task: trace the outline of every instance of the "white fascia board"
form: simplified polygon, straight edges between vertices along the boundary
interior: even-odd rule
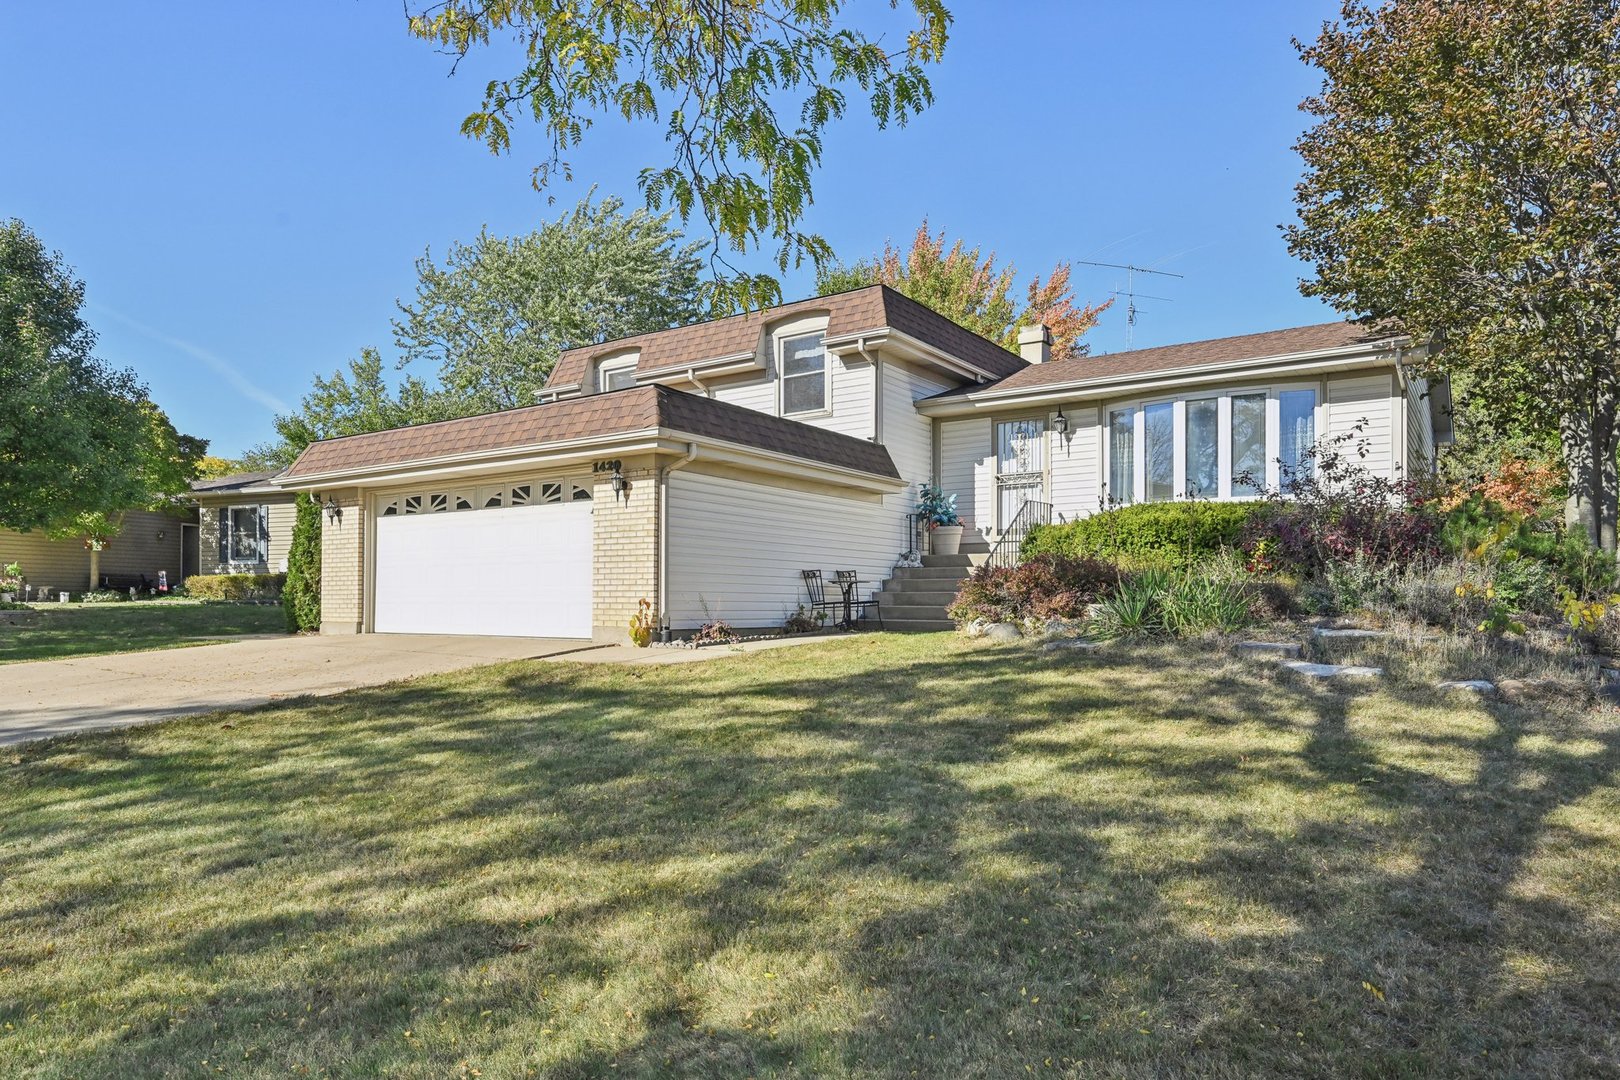
[[[899,357],[929,365],[971,382],[992,382],[1002,377],[987,371],[903,332],[885,327],[826,339],[825,346],[837,355],[858,354],[862,349],[885,348],[894,351]]]
[[[811,460],[797,456],[680,432],[674,429],[661,429],[661,434],[681,446],[696,442],[701,449],[701,459],[706,462],[718,462],[736,465],[767,473],[792,475],[883,494],[900,493],[910,486],[903,480]]]
[[[562,466],[593,459],[606,452],[623,454],[663,449],[657,441],[657,428],[556,442],[504,448],[497,451],[475,451],[433,459],[423,459],[380,466],[367,466],[280,479],[276,483],[279,488],[294,490],[322,490],[353,486],[370,486],[422,479],[468,477],[509,471],[516,468]]]
[[[578,396],[582,395],[582,382],[544,387],[537,392],[537,398],[543,399],[542,403],[556,400],[563,397]]]
[[[635,381],[640,385],[663,382],[668,380],[687,381],[689,373],[696,372],[714,376],[764,370],[764,363],[756,352],[751,351],[687,363],[669,365],[659,368],[636,372]]]
[[[1402,339],[1392,339],[1372,349],[1362,346],[1154,371],[1133,375],[1107,377],[1005,391],[970,392],[944,401],[920,401],[915,404],[920,413],[931,416],[962,415],[990,408],[1016,407],[1077,399],[1093,399],[1142,394],[1160,389],[1243,379],[1330,372],[1395,366]]]

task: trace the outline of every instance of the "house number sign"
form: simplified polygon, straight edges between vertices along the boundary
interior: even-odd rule
[[[593,473],[598,474],[607,474],[621,471],[622,462],[616,458],[612,460],[600,460],[593,463]]]

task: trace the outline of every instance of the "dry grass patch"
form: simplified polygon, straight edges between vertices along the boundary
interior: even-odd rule
[[[1129,646],[1091,657],[973,644],[945,635],[875,637],[655,669],[519,663],[303,702],[25,748],[8,761],[0,794],[0,1060],[7,1075],[656,1076],[1076,1076],[1571,1075],[1619,1069],[1620,731],[1611,712],[1537,709],[1432,695],[1396,678],[1353,695],[1279,678],[1273,664],[1230,659],[1210,645]]]

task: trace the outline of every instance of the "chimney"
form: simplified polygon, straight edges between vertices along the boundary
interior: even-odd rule
[[[1019,355],[1029,364],[1047,363],[1051,358],[1052,335],[1049,328],[1044,323],[1020,327],[1018,334]]]

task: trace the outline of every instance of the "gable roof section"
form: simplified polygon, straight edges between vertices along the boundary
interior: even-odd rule
[[[1019,356],[965,329],[931,309],[882,284],[816,298],[721,319],[609,341],[563,352],[546,383],[551,388],[586,384],[593,362],[611,353],[639,348],[638,374],[756,352],[766,325],[801,314],[825,311],[828,315],[827,338],[839,338],[887,328],[898,330],[986,372],[992,378],[1009,375],[1027,365]]]
[[[1401,331],[1342,321],[1321,324],[1064,360],[1028,366],[992,384],[954,388],[926,400],[932,401],[974,395],[1026,390],[1033,392],[1069,384],[1167,371],[1371,345],[1402,338]]]
[[[277,471],[257,471],[233,474],[221,477],[193,481],[189,487],[195,493],[224,492],[233,491],[258,485],[278,475]]]
[[[486,414],[322,441],[309,445],[284,475],[287,480],[436,461],[447,458],[517,450],[585,439],[638,433],[684,435],[802,458],[811,462],[896,479],[900,476],[886,449],[875,443],[655,384]]]

